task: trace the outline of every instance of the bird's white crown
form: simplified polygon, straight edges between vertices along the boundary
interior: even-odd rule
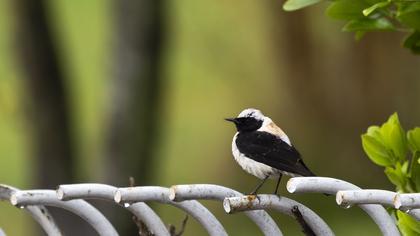
[[[264,120],[265,116],[263,115],[261,111],[253,108],[249,108],[244,110],[238,115],[238,118],[243,117],[252,117],[258,120]]]

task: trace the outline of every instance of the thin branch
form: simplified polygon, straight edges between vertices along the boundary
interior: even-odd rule
[[[169,227],[169,229],[171,236],[182,236],[183,232],[184,233],[188,219],[188,215],[187,214],[182,222],[181,228],[179,232],[177,234],[176,232],[176,228],[175,226],[170,224]]]
[[[316,235],[311,228],[304,219],[297,205],[293,206],[291,211],[293,214],[295,218],[300,225],[302,229],[302,232],[307,236],[316,236]]]
[[[135,223],[139,231],[139,235],[142,236],[152,236],[155,235],[151,232],[150,231],[144,222],[140,220],[135,216],[132,216],[132,219]]]

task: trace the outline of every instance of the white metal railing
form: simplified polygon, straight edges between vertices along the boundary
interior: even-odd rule
[[[169,236],[170,232],[157,214],[148,206],[146,202],[155,202],[172,205],[180,209],[197,220],[211,236],[228,235],[223,226],[211,212],[197,200],[210,200],[222,202],[224,210],[228,213],[244,212],[250,220],[256,224],[264,235],[282,235],[281,231],[275,222],[265,210],[270,209],[292,217],[300,216],[299,222],[303,228],[307,228],[304,232],[310,231],[309,235],[335,235],[328,224],[313,211],[303,204],[282,196],[262,194],[256,196],[244,195],[232,189],[223,186],[208,184],[175,185],[170,188],[151,186],[120,188],[103,184],[79,184],[61,185],[55,190],[22,190],[9,186],[0,184],[0,200],[8,200],[12,204],[27,211],[43,229],[49,235],[63,235],[45,206],[59,207],[78,215],[93,227],[99,235],[119,235],[111,223],[95,208],[84,200],[95,199],[104,200],[122,207],[130,212],[147,227],[152,234],[157,235]],[[402,210],[420,221],[420,193],[410,194],[401,194],[390,191],[368,189],[364,190],[350,183],[337,179],[322,177],[296,177],[289,180],[287,184],[287,190],[291,193],[319,193],[335,195],[337,204],[346,208],[354,205],[358,206],[366,212],[378,226],[383,235],[400,235],[395,220],[387,213],[384,206]],[[6,235],[7,232],[3,232],[0,224],[0,236]]]

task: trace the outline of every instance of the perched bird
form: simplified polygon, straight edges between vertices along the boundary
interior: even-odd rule
[[[244,110],[235,118],[226,118],[225,120],[235,123],[237,131],[233,138],[232,145],[232,150],[234,158],[244,170],[262,180],[250,194],[254,196],[268,178],[277,178],[277,185],[274,193],[277,194],[280,181],[283,174],[291,176],[315,176],[304,163],[299,153],[291,143],[288,137],[281,128],[280,128],[268,117],[263,115],[259,110],[250,108]]]

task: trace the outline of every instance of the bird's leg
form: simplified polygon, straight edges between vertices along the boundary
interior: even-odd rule
[[[274,194],[277,195],[279,185],[281,181],[282,175],[280,172],[278,179],[275,190]]]
[[[257,187],[248,195],[256,195],[257,191],[261,188],[264,183],[268,178],[270,176],[266,176],[262,181],[262,182],[257,185]]]

